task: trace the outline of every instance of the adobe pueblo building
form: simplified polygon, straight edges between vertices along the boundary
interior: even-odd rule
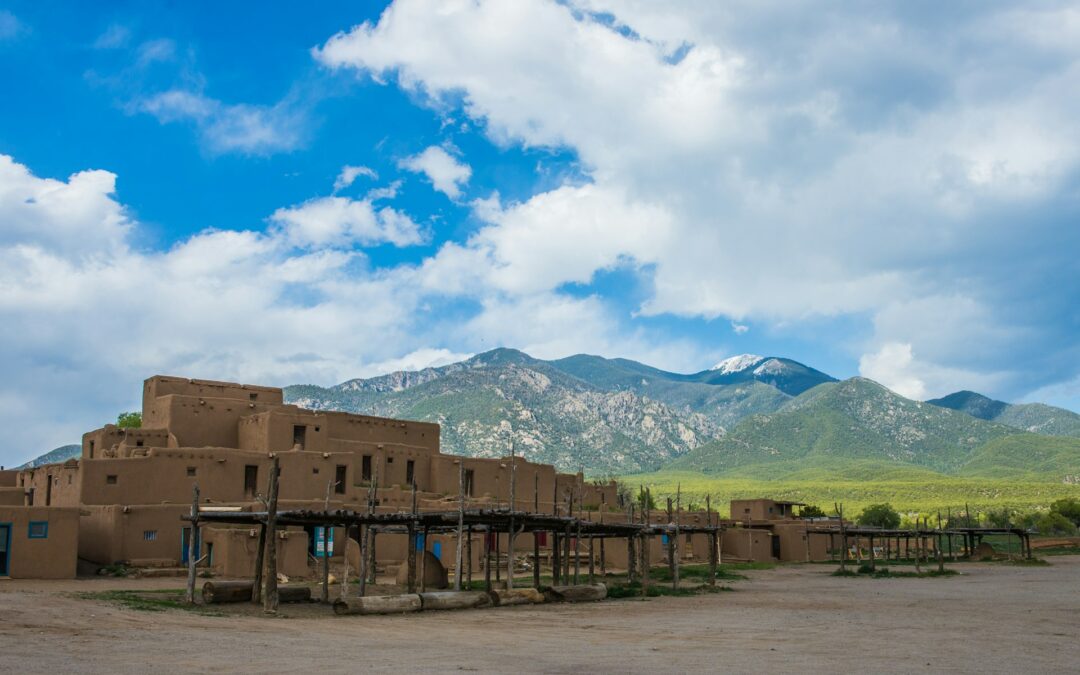
[[[504,509],[519,511],[627,522],[631,505],[622,503],[614,482],[598,483],[520,458],[470,458],[441,454],[438,424],[305,409],[284,403],[282,389],[157,375],[144,382],[141,428],[104,427],[83,435],[81,459],[0,474],[0,576],[74,576],[76,557],[100,565],[123,564],[134,567],[178,568],[188,563],[190,524],[182,519],[191,511],[194,485],[198,486],[201,513],[264,511],[272,461],[280,462],[278,509],[388,513],[416,511],[445,512],[458,508],[460,489],[471,508]],[[768,505],[755,505],[752,519],[743,517],[742,505],[728,524],[746,531],[721,538],[720,554],[744,559],[785,560],[825,559],[828,553],[789,512],[770,514]],[[340,565],[346,556],[359,557],[355,532],[296,525],[277,533],[278,570],[291,577],[314,574],[325,547]],[[257,529],[224,522],[201,527],[194,548],[202,564],[221,576],[250,576],[259,550]],[[409,556],[409,539],[404,534],[381,535],[374,555],[379,569],[393,572]],[[416,542],[437,569],[454,567],[456,535],[438,534]],[[709,538],[690,532],[677,547],[680,558],[703,559],[709,552]],[[623,546],[609,546],[594,554],[601,566],[625,568],[633,551]],[[716,512],[679,514],[685,527],[721,525]],[[673,550],[666,534],[651,541],[652,561],[659,563]],[[483,534],[470,535],[468,565],[479,565]],[[514,554],[535,555],[533,537],[519,537]],[[542,537],[541,556],[551,558],[553,542]],[[505,552],[506,536],[483,543]],[[671,516],[663,512],[650,514],[650,522],[667,523]]]

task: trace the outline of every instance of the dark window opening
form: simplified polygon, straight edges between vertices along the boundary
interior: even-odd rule
[[[254,497],[257,491],[258,467],[257,465],[245,465],[244,482],[244,492],[246,497]]]
[[[312,472],[313,470],[313,474],[317,474],[316,475],[320,473],[320,471],[318,467],[313,467]]]
[[[474,470],[470,469],[465,469],[465,494],[470,497],[474,496]]]
[[[294,425],[293,430],[293,445],[295,446],[299,445],[302,449],[305,444],[306,432],[306,426],[302,425]]]
[[[46,493],[46,501],[45,505],[50,507],[51,503],[51,497],[53,482],[53,476],[48,474],[47,478]]]
[[[142,447],[144,446],[144,442],[143,440],[140,440],[136,441],[136,446],[138,447]]]
[[[406,484],[410,485],[414,483],[414,479],[415,477],[414,472],[415,464],[414,460],[407,460],[406,467]]]
[[[372,477],[372,457],[369,455],[362,455],[362,480],[366,481],[370,481]]]
[[[117,484],[117,475],[107,475],[106,478],[106,483],[109,484]]]
[[[94,457],[95,441],[91,440],[89,442],[89,458],[93,459]]]
[[[345,494],[346,490],[346,473],[347,467],[344,465],[337,465],[335,471],[335,493],[340,494]]]
[[[186,473],[188,477],[196,476],[196,467],[187,467],[186,469]]]
[[[33,539],[43,539],[48,537],[48,521],[30,521],[28,529],[28,538]]]
[[[391,456],[392,457],[387,457],[386,462],[388,464],[392,464],[394,460],[395,459]]]
[[[249,400],[252,401],[256,401],[257,399],[257,393],[250,393],[249,396]]]
[[[31,488],[27,494],[27,506],[33,506],[34,504],[35,488]]]

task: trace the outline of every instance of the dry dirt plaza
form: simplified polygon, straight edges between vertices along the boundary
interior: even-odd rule
[[[180,610],[146,612],[74,596],[76,592],[179,587],[178,579],[100,579],[69,581],[7,581],[0,583],[0,671],[21,673],[311,672],[692,672],[1077,672],[1080,668],[1080,556],[1058,556],[1047,567],[973,563],[952,565],[963,574],[954,577],[880,579],[831,577],[832,565],[793,565],[745,573],[750,578],[732,583],[736,591],[691,597],[426,613],[387,617],[336,616],[310,612],[311,607],[276,618],[257,616],[207,616]]]

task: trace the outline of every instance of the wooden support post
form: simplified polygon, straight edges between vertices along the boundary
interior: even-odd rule
[[[674,538],[670,535],[670,530],[666,530],[667,546],[667,552],[669,572],[670,576],[673,580],[675,575],[674,562],[675,557],[674,550]],[[669,496],[666,500],[667,506],[666,513],[668,526],[672,525],[674,521],[673,512],[673,501]]]
[[[580,518],[577,522],[574,540],[574,581],[575,585],[580,584],[580,563],[581,541],[581,529]]]
[[[564,530],[563,543],[564,541],[563,560],[563,578],[568,581],[570,577],[570,562],[571,542],[572,538],[571,533],[571,527],[570,523],[567,523]]]
[[[595,566],[594,543],[594,537],[589,535],[588,544],[588,582],[590,585],[595,583]]]
[[[628,558],[627,569],[627,584],[633,583],[635,575],[635,567],[636,561],[634,536],[627,536],[627,554]],[[627,515],[628,523],[633,523],[634,519],[634,506],[632,501],[628,504]]]
[[[599,544],[599,558],[600,572],[602,579],[606,577],[606,556],[605,545],[606,537],[601,537]],[[604,522],[606,507],[606,493],[602,491],[601,494],[601,504],[599,517],[599,521],[602,525]]]
[[[942,543],[942,524],[940,510],[937,513],[937,524],[936,547],[938,566],[939,572],[944,572],[944,555]]]
[[[538,589],[540,585],[541,568],[540,557],[539,533],[535,531],[533,533],[533,586]],[[539,514],[539,475],[538,471],[534,471],[534,506],[533,510],[534,514]]]
[[[264,558],[267,529],[265,522],[260,525],[258,544],[258,549],[256,555],[254,578],[251,599],[252,603],[259,604],[262,600],[262,585]]]
[[[372,526],[366,527],[368,539],[368,561],[367,568],[369,577],[367,582],[373,585],[377,583],[377,577],[376,537],[378,529]],[[373,477],[369,490],[369,506],[368,510],[369,514],[375,514],[378,501],[378,472],[376,471]]]
[[[510,486],[510,496],[509,500],[510,508],[510,515],[508,527],[506,586],[506,590],[513,590],[514,558],[515,539],[516,535],[513,514],[516,510],[516,454],[512,455]]]
[[[642,596],[647,598],[650,579],[650,558],[651,552],[650,541],[651,537],[646,532],[641,533],[641,539],[640,543],[642,560],[641,575],[641,582]]]
[[[364,597],[366,590],[368,572],[367,568],[368,548],[368,531],[369,525],[362,525],[357,527],[358,539],[360,546],[360,555],[358,575],[359,576],[358,593],[360,597]]]
[[[186,603],[190,605],[195,603],[196,568],[199,555],[198,541],[199,537],[199,488],[196,482],[192,489],[192,502],[190,514],[190,525],[188,541],[188,574],[185,598]]]
[[[841,546],[840,557],[840,569],[842,572],[846,571],[846,562],[848,551],[846,528],[843,515],[843,506],[842,503],[836,506],[840,521]]]
[[[678,591],[680,580],[680,543],[681,533],[680,529],[681,501],[681,482],[677,487],[677,492],[675,514],[675,523],[674,538],[672,550],[674,555],[673,574],[673,588]]]
[[[496,582],[501,581],[501,566],[499,562],[501,551],[501,542],[500,533],[497,529],[492,533],[494,541],[494,556],[495,578]]]
[[[552,560],[552,573],[553,585],[559,585],[561,581],[561,544],[558,532],[552,529],[551,534],[552,544],[551,542]]]
[[[407,559],[407,583],[408,593],[416,593],[416,576],[417,568],[416,551],[416,517],[418,512],[417,505],[417,486],[415,480],[411,484],[412,492],[412,514],[413,518],[409,523],[407,527],[408,536]]]
[[[277,586],[277,510],[280,476],[280,465],[279,458],[275,455],[272,461],[267,511],[267,531],[265,560],[266,558],[266,570],[264,574],[264,588],[263,595],[264,611],[268,613],[276,613],[279,600]]]
[[[715,529],[709,533],[710,548],[709,555],[709,578],[708,585],[712,587],[716,586],[717,566],[717,532]]]
[[[876,563],[874,547],[874,538],[872,534],[869,537],[869,560],[871,572],[876,570]]]
[[[455,557],[455,572],[454,591],[462,591],[462,580],[463,564],[462,557],[463,551],[465,496],[464,476],[465,478],[464,458],[459,459],[459,501],[456,548]]]
[[[471,526],[467,527],[466,550],[466,558],[465,562],[466,568],[466,585],[468,590],[472,590],[472,559],[473,561],[472,551],[473,531]]]
[[[484,536],[484,557],[485,591],[491,592],[492,588],[491,571],[491,530],[485,527]]]
[[[419,568],[419,584],[421,592],[426,592],[426,567],[429,526],[424,525],[422,531],[421,547],[419,553],[420,557]]]

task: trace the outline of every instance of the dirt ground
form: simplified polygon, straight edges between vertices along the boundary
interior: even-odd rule
[[[177,587],[179,579],[0,582],[0,672],[108,672],[112,673],[243,672],[449,671],[578,673],[587,672],[907,672],[918,671],[1075,673],[1080,665],[1080,556],[1059,556],[1044,568],[971,563],[952,566],[964,574],[955,577],[878,579],[830,577],[831,566],[803,565],[747,573],[750,579],[733,583],[737,591],[686,598],[613,601],[593,604],[504,608],[380,617],[294,615],[291,619],[256,616],[206,617],[185,611],[143,612],[71,596],[73,591]]]

